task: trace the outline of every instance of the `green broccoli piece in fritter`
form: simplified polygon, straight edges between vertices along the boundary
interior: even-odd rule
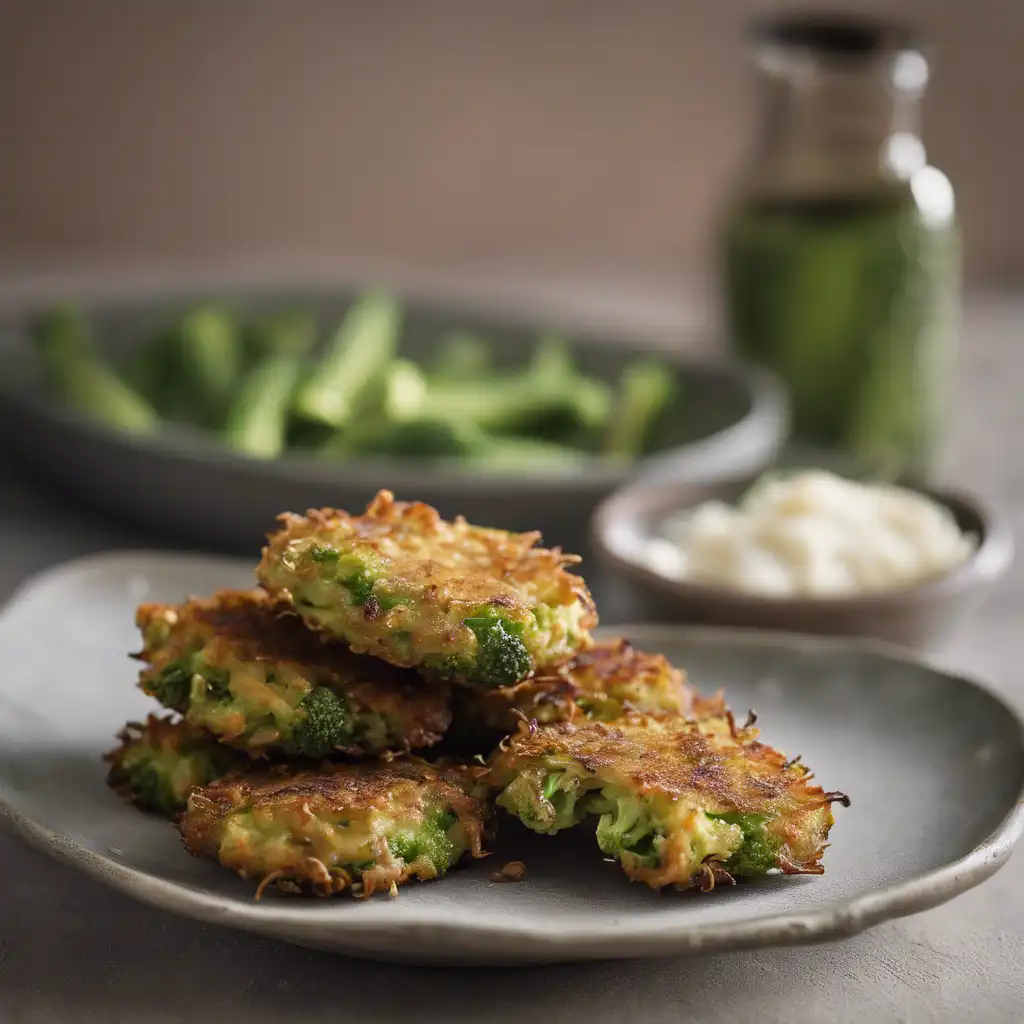
[[[522,639],[522,626],[499,616],[482,616],[465,620],[465,624],[470,627],[477,639],[478,645],[474,677],[488,687],[511,685],[528,675],[532,667],[532,659]]]
[[[120,735],[121,745],[104,757],[112,764],[106,780],[121,796],[143,809],[173,817],[184,808],[192,787],[205,785],[235,768],[242,768],[246,761],[183,720],[160,719],[151,714],[146,723],[129,723]]]
[[[141,761],[134,764],[127,764],[122,767],[123,783],[126,790],[131,792],[134,803],[141,808],[158,812],[170,817],[181,809],[181,803],[174,791],[167,775],[156,768],[152,763]]]
[[[152,695],[167,708],[184,713],[189,707],[194,679],[197,675],[201,677],[211,698],[215,700],[226,700],[230,698],[229,675],[226,671],[205,664],[200,658],[194,656],[189,658],[182,658],[165,666],[149,685]]]
[[[207,688],[208,693],[212,699],[220,701],[228,700],[231,696],[230,687],[230,674],[226,671],[208,666],[203,666],[200,671]]]
[[[532,659],[522,637],[522,626],[492,611],[465,619],[464,624],[476,635],[477,649],[475,657],[462,673],[472,683],[488,688],[511,685],[528,675],[532,668]]]
[[[576,776],[560,771],[550,773],[546,778],[542,790],[543,799],[550,808],[540,801],[534,812],[534,819],[536,823],[546,822],[550,833],[573,826],[585,812],[586,804],[585,795],[580,791],[579,780]]]
[[[312,561],[318,564],[332,564],[337,563],[340,557],[340,553],[334,548],[328,545],[316,544],[309,549],[309,556]]]
[[[161,671],[149,684],[152,694],[161,704],[170,709],[182,712],[187,710],[190,697],[192,673],[190,664],[185,661],[175,661],[164,667]]]
[[[360,569],[348,576],[344,577],[341,581],[351,595],[351,604],[364,605],[372,595],[375,579],[366,569]]]
[[[553,772],[548,774],[545,780],[542,791],[544,799],[551,801],[554,796],[559,789],[560,781],[563,773]]]
[[[380,569],[378,563],[368,556],[361,556],[351,553],[343,554],[331,545],[323,544],[315,544],[309,549],[308,556],[310,560],[321,567],[321,576],[326,579],[335,580],[348,588],[352,605],[363,605],[372,596],[374,584],[380,577]]]
[[[449,830],[458,818],[450,811],[439,811],[430,816],[422,826],[415,831],[408,830],[399,832],[390,838],[388,843],[391,853],[408,864],[424,858],[429,861],[436,871],[445,871],[457,858],[456,846],[448,835]]]
[[[765,874],[776,866],[780,841],[766,830],[766,818],[762,815],[730,812],[717,814],[708,813],[708,817],[739,826],[743,834],[742,844],[723,865],[727,871],[743,877]]]
[[[184,809],[187,792],[193,785],[202,786],[227,773],[233,767],[240,767],[227,751],[201,751],[181,752],[176,758],[143,748],[134,758],[127,758],[112,777],[119,787],[138,807],[172,817]]]
[[[597,842],[601,850],[610,856],[621,857],[623,853],[629,853],[639,858],[648,866],[657,865],[659,858],[658,848],[661,838],[642,801],[627,793],[616,793],[605,788],[599,801],[593,801],[595,811],[603,804],[609,808],[600,816],[596,831]]]
[[[308,693],[299,706],[306,715],[295,727],[292,738],[297,751],[303,755],[315,758],[325,757],[335,749],[349,745],[353,738],[353,717],[344,699],[331,689],[321,686]]]

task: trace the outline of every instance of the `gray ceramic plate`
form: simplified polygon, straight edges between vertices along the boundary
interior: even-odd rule
[[[626,480],[635,468],[591,460],[572,472],[485,473],[456,465],[431,465],[411,460],[357,459],[340,464],[293,452],[272,462],[240,457],[204,434],[178,428],[151,438],[135,438],[84,420],[57,403],[39,387],[31,346],[27,342],[27,322],[44,302],[0,315],[0,442],[19,463],[54,486],[117,517],[222,550],[245,552],[260,543],[280,510],[326,506],[358,509],[382,486],[436,506],[448,518],[459,512],[472,521],[512,530],[542,530],[547,543],[578,551],[594,505]],[[786,433],[787,413],[783,388],[762,370],[686,354],[673,347],[658,350],[676,373],[680,397],[656,439],[657,453],[642,461],[649,468],[663,467],[677,481],[702,485],[760,471],[774,458]],[[541,317],[525,306],[518,316],[434,294],[419,296],[405,289],[408,308],[402,343],[404,354],[425,358],[451,328],[473,329],[494,342],[501,361],[524,362],[535,341]],[[144,295],[119,295],[116,288],[84,298],[104,347],[123,358],[140,339],[149,337],[202,295],[170,287]],[[237,288],[211,293],[239,308],[255,311],[298,305],[314,311],[325,328],[337,322],[353,294],[341,288]],[[579,365],[588,373],[613,382],[638,351],[634,343],[573,330],[566,324]]]
[[[598,853],[591,832],[545,839],[504,827],[496,860],[475,863],[438,882],[408,888],[396,899],[315,901],[273,895],[254,903],[251,886],[184,853],[171,826],[123,806],[104,785],[100,757],[120,724],[147,712],[147,699],[133,687],[133,667],[124,654],[137,646],[132,610],[140,599],[168,600],[250,580],[249,566],[220,560],[149,554],[121,554],[84,560],[47,572],[23,588],[0,619],[0,810],[31,843],[154,906],[316,947],[372,957],[439,962],[511,964],[593,958],[667,955],[834,938],[944,901],[991,875],[1007,857],[1022,828],[1021,795],[1024,765],[1021,724],[1011,711],[977,685],[878,647],[840,641],[662,626],[629,628],[636,644],[666,653],[707,690],[724,687],[735,708],[757,707],[769,742],[804,757],[825,787],[846,790],[854,802],[837,816],[824,877],[775,878],[710,894],[656,893],[634,884]],[[525,860],[528,877],[518,884],[494,885],[487,875],[507,859]]]

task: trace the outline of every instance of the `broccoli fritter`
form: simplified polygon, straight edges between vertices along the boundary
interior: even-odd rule
[[[138,608],[137,619],[145,644],[139,657],[149,663],[139,676],[142,688],[166,706],[183,714],[189,722],[210,732],[221,742],[256,755],[275,754],[321,758],[335,751],[366,754],[422,748],[437,741],[451,722],[444,685],[426,683],[414,673],[356,654],[338,642],[328,643],[307,629],[287,604],[258,591],[222,591],[207,599],[192,599],[181,605],[144,604]]]
[[[560,723],[544,726],[526,722],[491,758],[490,783],[498,794],[496,802],[538,833],[551,834],[579,823],[587,815],[598,815],[597,842],[602,852],[619,860],[627,875],[652,887],[705,888],[738,877],[757,876],[776,869],[787,874],[820,874],[820,860],[833,819],[830,803],[847,798],[811,785],[808,770],[758,741],[753,727],[737,728],[731,716],[701,722],[633,717],[610,725],[602,722]]]
[[[103,757],[111,764],[106,781],[120,796],[141,808],[171,817],[184,810],[188,794],[193,787],[203,786],[233,770],[245,770],[248,760],[244,755],[221,746],[207,733],[180,719],[150,715],[144,723],[130,722],[118,736],[121,744]]]
[[[191,794],[180,828],[186,848],[194,855],[215,859],[244,878],[260,880],[257,897],[273,882],[286,891],[308,890],[325,897],[349,889],[366,896],[383,889],[395,894],[397,886],[411,879],[429,880],[441,876],[465,854],[482,857],[483,827],[489,812],[484,789],[477,780],[480,770],[456,765],[432,766],[409,755],[391,760],[322,765],[319,769],[304,770],[281,766],[253,774],[231,775]]]
[[[370,654],[399,666],[421,668],[426,674],[486,689],[514,684],[530,676],[538,666],[562,660],[589,642],[588,630],[597,623],[593,602],[582,580],[565,569],[580,559],[538,546],[539,533],[516,534],[473,526],[460,517],[448,523],[428,504],[396,502],[389,491],[380,491],[361,517],[331,509],[307,512],[306,517],[284,514],[281,528],[269,538],[257,576],[269,591],[287,597],[310,626],[346,641],[356,651]]]
[[[446,739],[468,749],[491,750],[503,736],[517,729],[521,717],[532,718],[542,725],[581,717],[609,722],[634,712],[660,717],[697,717],[697,702],[705,701],[686,682],[684,674],[662,656],[638,651],[627,639],[616,639],[582,650],[560,664],[539,671],[534,677],[517,685],[481,692],[462,688],[453,695],[453,724]]]

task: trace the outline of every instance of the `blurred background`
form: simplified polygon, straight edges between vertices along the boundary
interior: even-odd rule
[[[294,0],[284,3],[201,0],[142,4],[129,0],[0,2],[0,259],[9,268],[236,260],[308,260],[589,280],[702,297],[709,270],[709,243],[723,190],[753,138],[755,97],[741,32],[752,15],[777,6],[751,0],[714,4],[683,0],[538,0],[484,4],[467,0]],[[929,156],[957,185],[970,281],[981,284],[1019,282],[1024,275],[1021,182],[1024,178],[1024,125],[1017,108],[1024,82],[1019,46],[1024,34],[1024,6],[993,0],[896,0],[888,3],[802,4],[911,18],[926,30],[938,54],[924,117]]]
[[[933,491],[967,470],[988,489],[1007,489],[1018,471],[992,461],[995,417],[1017,413],[1008,352],[1018,342],[1024,272],[1022,95],[1024,7],[995,0],[803,3],[794,19],[789,4],[583,0],[326,2],[0,0],[0,434],[14,462],[55,489],[155,538],[251,552],[281,508],[359,507],[382,486],[490,526],[542,530],[547,541],[637,569],[621,538],[658,539],[659,516],[783,466],[836,468],[841,474]],[[998,536],[983,512],[940,497],[964,534]],[[966,430],[950,430],[966,402]]]

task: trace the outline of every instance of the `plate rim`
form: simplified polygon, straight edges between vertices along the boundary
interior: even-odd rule
[[[986,880],[1006,862],[1024,832],[1024,786],[1014,804],[991,833],[963,857],[903,881],[803,911],[755,916],[743,921],[693,927],[684,923],[635,931],[618,923],[615,934],[562,933],[542,924],[510,924],[444,919],[358,920],[307,914],[304,907],[241,901],[122,864],[42,824],[0,796],[0,820],[32,846],[143,903],[198,920],[304,944],[374,958],[386,954],[386,943],[399,928],[438,944],[437,960],[510,964],[670,956],[811,943],[852,936],[882,922],[926,910],[951,899]],[[936,659],[883,641],[676,623],[626,623],[602,628],[632,635],[714,637],[737,642],[867,651],[937,672],[977,691],[998,705],[1016,726],[1018,748],[1024,753],[1024,719],[1003,697],[967,673],[944,666]],[[27,577],[0,608],[0,620],[34,591],[83,571],[144,561],[173,564],[180,569],[185,561],[242,568],[246,560],[210,555],[137,549],[119,549],[62,562]]]

